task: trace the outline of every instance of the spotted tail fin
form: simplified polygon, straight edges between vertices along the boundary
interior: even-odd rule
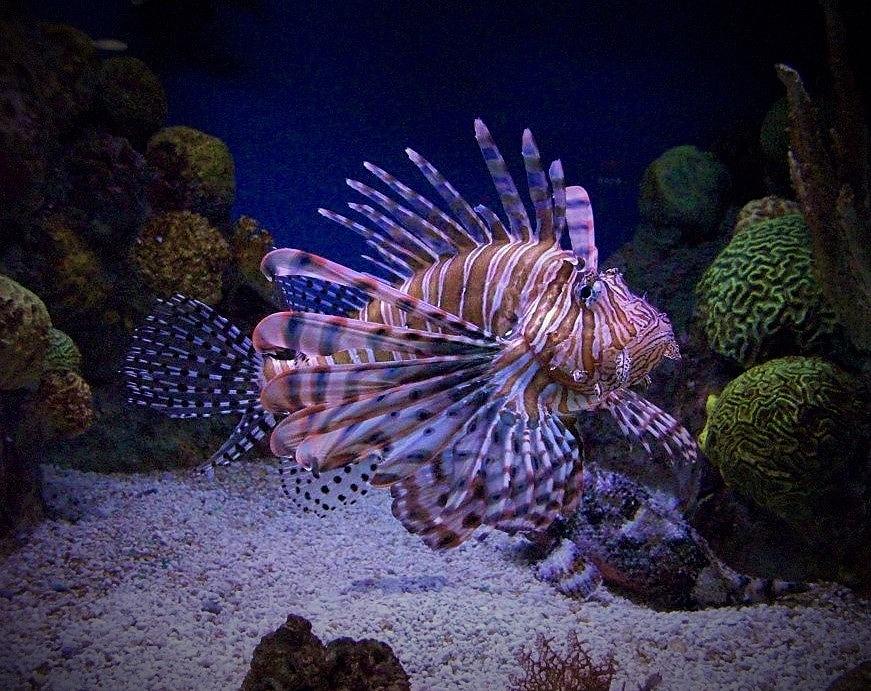
[[[275,426],[275,419],[260,404],[261,357],[247,337],[208,306],[194,299],[175,294],[171,299],[158,301],[155,310],[135,332],[122,370],[130,403],[150,408],[172,418],[201,418],[216,415],[243,414],[230,436],[203,466],[224,465],[239,457]]]

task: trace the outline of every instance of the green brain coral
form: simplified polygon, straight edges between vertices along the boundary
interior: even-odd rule
[[[727,484],[791,523],[805,528],[836,511],[848,477],[860,455],[861,437],[857,432],[859,406],[853,379],[833,365],[819,358],[785,357],[751,368],[729,383],[718,397],[709,399],[707,423],[699,442],[709,458],[720,470]]]
[[[709,153],[700,150],[693,146],[686,145],[669,149],[647,167],[642,178],[639,201],[639,210],[642,218],[659,226],[678,226],[685,232],[702,236],[716,231],[730,185],[730,177],[726,168]]]
[[[99,78],[99,97],[104,115],[114,131],[134,142],[143,142],[163,125],[167,114],[167,102],[164,90],[158,78],[145,63],[135,57],[123,56],[108,59],[103,63]]]
[[[55,328],[51,328],[49,332],[49,345],[43,362],[42,373],[54,371],[66,371],[79,372],[81,365],[81,354],[75,343],[66,333]]]
[[[798,352],[804,354],[818,351],[835,331],[836,319],[813,274],[809,232],[801,214],[791,214],[752,225],[734,237],[715,259],[696,286],[698,316],[712,350],[736,360],[747,367],[773,356]]]
[[[222,274],[229,260],[229,246],[223,236],[203,217],[198,214],[186,212],[170,212],[150,219],[142,228],[133,249],[132,261],[139,274],[148,287],[160,296],[168,297],[178,292],[210,304],[216,304],[222,297]]]
[[[186,209],[202,214],[214,222],[221,222],[227,218],[235,196],[235,182],[234,161],[226,144],[218,138],[190,127],[176,126],[163,129],[149,139],[146,156],[149,162],[158,171],[158,179],[152,187],[151,194],[152,203],[157,209],[174,210]]]
[[[0,390],[20,388],[36,381],[41,373],[43,361],[49,344],[50,317],[42,300],[32,292],[6,276],[0,274]]]

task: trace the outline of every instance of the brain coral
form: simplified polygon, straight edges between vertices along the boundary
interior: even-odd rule
[[[177,126],[163,129],[152,137],[148,143],[146,157],[159,174],[151,189],[151,199],[153,207],[163,210],[177,210],[186,209],[202,214],[217,224],[227,219],[235,196],[235,179],[233,158],[228,148],[220,139],[189,127]]]
[[[696,287],[698,316],[712,350],[736,360],[747,367],[774,356],[798,352],[804,354],[817,351],[827,343],[835,328],[835,317],[813,275],[809,234],[802,215],[791,214],[752,225],[734,237],[709,266]]]
[[[687,234],[703,236],[716,231],[730,186],[730,177],[726,168],[709,153],[701,151],[693,146],[680,146],[668,150],[648,166],[642,178],[639,201],[639,208],[642,218],[659,226],[678,226]]]
[[[42,300],[32,292],[6,276],[0,275],[0,390],[19,388],[35,381],[40,375],[44,358],[49,344],[50,317]]]
[[[89,385],[78,373],[70,371],[51,371],[44,374],[40,381],[39,388],[24,403],[23,417],[26,421],[24,427],[27,432],[43,440],[68,439],[80,435],[89,428],[94,418],[92,395]]]
[[[147,65],[139,59],[127,56],[110,58],[104,62],[99,77],[99,98],[103,113],[113,131],[137,143],[143,142],[163,125],[167,114],[167,102],[164,90],[159,80]]]
[[[166,297],[178,292],[210,304],[220,301],[222,289],[222,273],[229,260],[229,246],[223,236],[201,215],[185,211],[165,213],[150,219],[142,228],[134,246],[132,260],[134,265],[147,286],[157,294]]]
[[[739,212],[737,217],[733,235],[737,235],[753,224],[766,220],[792,214],[801,213],[801,207],[794,201],[773,195],[769,195],[760,199],[752,200],[743,206]]]
[[[81,365],[81,354],[75,343],[66,333],[55,328],[51,328],[49,332],[49,345],[43,362],[42,373],[57,371],[66,371],[79,372]]]
[[[861,436],[857,431],[859,405],[856,394],[856,383],[837,367],[819,358],[787,357],[769,361],[745,372],[727,385],[720,396],[709,401],[707,424],[700,438],[703,450],[719,469],[728,484],[788,521],[801,526],[813,523],[815,518],[832,513],[851,467],[860,457]]]

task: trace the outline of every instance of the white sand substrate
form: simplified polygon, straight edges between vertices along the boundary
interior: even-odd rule
[[[340,636],[374,637],[390,644],[411,676],[414,689],[504,689],[517,667],[513,653],[542,631],[563,641],[566,631],[577,629],[597,656],[612,652],[621,668],[613,688],[634,688],[657,672],[663,677],[659,689],[820,689],[842,671],[871,656],[871,606],[835,585],[775,605],[662,614],[619,598],[583,603],[565,597],[535,578],[531,568],[511,555],[512,539],[499,533],[443,554],[428,549],[389,514],[389,498],[383,491],[324,519],[302,513],[283,498],[272,465],[253,462],[223,471],[212,481],[183,472],[127,476],[105,476],[46,468],[48,487],[69,520],[48,521],[36,529],[23,547],[0,561],[0,689],[238,689],[259,638],[278,627],[290,612],[306,616],[324,642]]]

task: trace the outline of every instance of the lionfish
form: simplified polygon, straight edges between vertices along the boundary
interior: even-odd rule
[[[647,450],[652,439],[685,464],[694,462],[698,448],[689,433],[671,416],[633,391],[664,358],[679,359],[679,349],[667,316],[630,291],[617,269],[599,271],[590,199],[582,186],[566,186],[561,161],[552,162],[546,174],[530,130],[523,131],[522,152],[533,213],[532,219],[484,122],[475,120],[475,135],[504,209],[504,219],[484,205],[472,207],[426,158],[407,148],[407,155],[448,206],[444,210],[370,162],[363,165],[393,196],[353,179],[346,183],[368,201],[348,203],[360,221],[321,208],[318,213],[360,235],[372,250],[373,274],[362,273],[298,249],[275,249],[262,260],[263,273],[278,284],[288,309],[263,318],[250,340],[200,302],[178,296],[164,303],[136,335],[125,370],[132,401],[181,417],[236,412],[244,413],[235,431],[209,462],[229,462],[270,431],[272,452],[283,459],[285,491],[327,511],[372,487],[390,489],[393,515],[434,549],[458,546],[483,524],[509,533],[542,531],[558,517],[572,515],[581,499],[582,461],[579,443],[569,427],[579,413],[603,410],[611,414],[624,434],[639,438]],[[560,247],[566,233],[572,250]]]

